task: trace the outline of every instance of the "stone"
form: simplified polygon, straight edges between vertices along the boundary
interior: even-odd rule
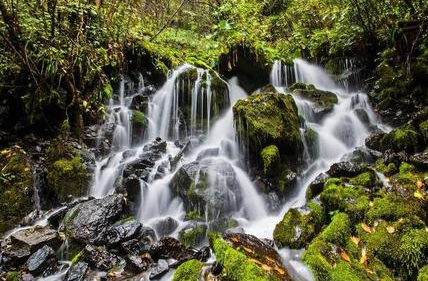
[[[65,276],[64,281],[84,281],[86,278],[87,274],[89,270],[89,265],[85,262],[78,262],[70,267]]]
[[[104,240],[110,245],[118,244],[131,239],[139,235],[140,231],[142,228],[142,224],[134,219],[130,219],[132,220],[120,221],[116,223],[107,229]]]
[[[368,170],[368,168],[363,165],[354,163],[352,162],[341,162],[333,164],[327,172],[328,175],[332,177],[353,177],[358,175]]]
[[[167,261],[162,259],[159,259],[156,264],[151,268],[150,273],[150,278],[151,280],[160,278],[161,277],[169,271],[169,265]]]
[[[26,264],[27,269],[31,274],[36,276],[41,275],[47,275],[51,274],[55,271],[57,264],[57,259],[54,251],[50,246],[45,245],[30,256]],[[49,271],[46,274],[45,271]]]
[[[86,247],[84,248],[82,256],[84,261],[86,261],[93,269],[97,269],[103,271],[109,271],[110,269],[122,266],[125,266],[125,261],[120,257],[107,251],[107,249],[102,246],[86,245]]]
[[[311,199],[317,196],[323,191],[325,182],[326,182],[329,177],[327,174],[321,173],[309,184],[306,194],[306,198],[309,199]]]
[[[64,224],[64,229],[67,236],[83,243],[105,244],[106,242],[104,238],[111,224],[120,217],[123,213],[124,198],[123,195],[110,195],[100,199],[94,199],[77,205],[67,212],[63,222]]]
[[[10,238],[13,244],[19,244],[27,246],[30,250],[33,253],[39,249],[46,245],[51,247],[56,250],[60,247],[61,241],[60,237],[57,231],[48,227],[34,226],[36,227],[21,230],[14,233],[10,236]]]
[[[170,235],[171,234],[176,230],[178,226],[178,222],[174,219],[170,217],[168,217],[164,219],[161,219],[154,224],[154,228],[156,231],[159,237],[166,236]]]

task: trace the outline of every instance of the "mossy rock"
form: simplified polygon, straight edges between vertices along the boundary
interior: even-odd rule
[[[137,143],[142,139],[145,129],[147,125],[147,121],[144,113],[138,110],[133,110],[132,113],[131,117],[132,129],[132,141],[133,143]]]
[[[375,166],[376,170],[386,176],[391,176],[399,171],[398,170],[398,169],[394,163],[389,163],[387,166],[383,158],[381,158],[376,161]]]
[[[331,111],[338,102],[338,98],[334,93],[327,91],[323,91],[316,88],[312,85],[308,85],[300,82],[293,84],[289,89],[295,94],[314,103],[315,106],[319,112],[327,112]]]
[[[249,280],[260,281],[270,281],[291,280],[288,276],[287,272],[281,270],[277,272],[278,269],[272,268],[269,266],[263,266],[263,264],[259,264],[254,258],[248,258],[244,249],[234,248],[219,235],[212,233],[210,236],[210,245],[214,252],[217,262],[223,266],[223,271],[222,275],[228,280],[233,281]]]
[[[299,128],[297,107],[291,95],[287,95],[276,93],[261,93],[254,94],[247,98],[239,100],[233,107],[234,118],[236,126],[237,134],[241,142],[249,152],[250,162],[254,167],[264,167],[260,155],[262,149],[273,145],[277,147],[280,153],[281,161],[284,163],[296,165],[297,160],[303,149],[303,144]]]
[[[79,197],[87,194],[91,178],[88,168],[82,161],[80,152],[69,145],[64,143],[59,139],[56,144],[52,146],[48,152],[47,167],[48,172],[47,175],[48,190],[58,201],[63,202],[69,201],[71,197]]]
[[[195,247],[200,245],[206,239],[207,231],[207,226],[203,224],[198,224],[200,225],[195,225],[184,229],[179,232],[179,241],[185,245],[189,247]]]
[[[203,263],[197,260],[189,260],[178,267],[174,274],[173,281],[199,281],[202,271],[203,265],[204,267]]]
[[[9,230],[19,223],[33,208],[32,196],[34,192],[33,187],[32,171],[31,166],[30,159],[23,149],[16,147],[8,149],[1,150],[0,161],[0,228],[0,233],[4,233],[5,231]]]
[[[288,247],[294,249],[299,249],[305,247],[315,236],[321,228],[325,220],[324,210],[321,206],[314,202],[310,202],[306,210],[290,209],[284,216],[283,220],[276,225],[273,236],[275,242],[278,247]]]
[[[363,219],[367,210],[369,209],[370,202],[370,198],[366,193],[363,187],[359,186],[345,186],[341,179],[333,178],[329,178],[326,183],[323,191],[320,196],[320,199],[327,212],[339,211],[347,213],[350,217],[353,222],[357,222]]]
[[[378,185],[380,184],[376,175],[373,171],[370,170],[350,179],[349,182],[352,185],[360,186],[365,188],[372,189]]]
[[[418,151],[419,147],[419,142],[420,136],[418,132],[410,125],[406,124],[386,135],[382,138],[381,143],[381,150],[384,151],[390,149],[398,152],[403,150],[407,152],[412,153]]]
[[[280,155],[279,150],[275,145],[271,145],[266,147],[261,151],[261,152],[260,156],[262,160],[263,164],[263,170],[265,175],[266,175],[271,171],[276,171],[278,170],[278,166],[280,163]]]

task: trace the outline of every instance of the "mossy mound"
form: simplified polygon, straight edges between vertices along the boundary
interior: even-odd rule
[[[33,204],[32,199],[33,191],[33,187],[32,173],[30,159],[24,150],[16,146],[9,149],[1,150],[0,161],[0,234],[3,233],[19,223],[23,217],[32,210]]]
[[[87,193],[91,177],[87,166],[82,163],[80,152],[68,144],[61,140],[57,140],[57,142],[48,150],[47,167],[48,172],[47,175],[48,190],[58,201],[63,202],[69,201],[71,197],[77,197],[85,195]]]
[[[323,208],[315,202],[310,202],[307,207],[307,209],[302,210],[294,209],[290,209],[284,216],[283,220],[276,225],[273,236],[275,242],[278,247],[288,247],[294,249],[299,249],[305,247],[315,236],[319,232],[325,221],[325,217]]]
[[[313,85],[299,82],[294,84],[289,89],[295,94],[314,103],[317,111],[325,113],[330,111],[333,109],[334,105],[338,103],[338,99],[335,93],[327,91],[323,91],[318,89]]]
[[[415,127],[410,124],[406,124],[388,133],[383,133],[375,135],[369,138],[370,139],[366,142],[367,146],[373,149],[384,152],[388,150],[394,151],[396,152],[405,151],[409,153],[413,153],[419,151],[423,145],[422,137]]]
[[[417,281],[428,281],[428,265],[426,265],[420,269],[418,274]]]
[[[219,234],[210,234],[210,244],[216,257],[217,262],[223,266],[222,278],[223,276],[225,280],[238,281],[244,280],[265,281],[287,281],[291,280],[288,274],[278,262],[276,257],[264,257],[262,252],[255,252],[255,250],[244,246],[237,246],[236,248],[223,239]],[[232,236],[230,240],[238,245],[240,242],[236,236]],[[256,245],[260,245],[257,241]]]
[[[203,266],[203,263],[197,260],[189,260],[179,266],[174,274],[173,281],[199,281]]]

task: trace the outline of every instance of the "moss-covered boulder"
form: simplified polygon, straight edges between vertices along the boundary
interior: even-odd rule
[[[247,280],[262,281],[270,281],[291,280],[291,279],[284,267],[278,254],[274,249],[265,242],[258,239],[252,235],[240,234],[235,233],[226,235],[222,237],[217,234],[210,235],[210,245],[214,252],[217,262],[223,266],[223,271],[222,275],[228,280],[235,281]]]
[[[301,97],[310,101],[314,104],[314,110],[315,114],[324,114],[332,111],[334,107],[338,102],[338,98],[334,93],[327,91],[323,91],[318,89],[313,85],[309,84],[309,85],[301,82],[297,82],[290,87],[290,90],[295,94]]]
[[[287,95],[270,92],[264,92],[262,93],[254,94],[247,98],[238,101],[233,108],[235,124],[238,137],[247,154],[250,165],[261,176],[270,178],[274,186],[284,189],[287,184],[287,173],[281,173],[284,171],[295,171],[297,165],[303,149],[303,143],[299,129],[298,114],[296,105],[291,95]]]
[[[49,193],[60,202],[65,202],[69,200],[73,197],[79,197],[87,194],[91,178],[89,164],[84,161],[83,149],[79,151],[70,144],[62,140],[57,140],[48,151],[47,164],[47,188]]]
[[[419,151],[421,147],[421,136],[415,127],[410,124],[406,124],[388,133],[379,133],[369,137],[366,141],[366,145],[370,148],[380,151],[384,152],[388,150],[397,152],[404,151],[411,153]]]
[[[203,263],[197,260],[189,260],[179,266],[174,274],[173,281],[199,281],[202,271],[203,265],[204,267]]]
[[[33,196],[33,185],[31,164],[29,157],[24,150],[16,146],[9,149],[1,150],[0,161],[0,234],[3,233],[19,223],[23,217],[33,209],[32,194]]]
[[[147,125],[147,121],[144,113],[138,110],[133,110],[132,113],[131,117],[132,133],[132,142],[133,144],[137,144],[142,140],[143,136],[145,130]]]
[[[428,281],[428,265],[426,265],[420,269],[418,273],[417,281]]]
[[[306,208],[302,209],[290,209],[284,216],[283,220],[276,225],[273,236],[275,242],[278,247],[288,247],[294,249],[304,248],[315,236],[320,230],[325,220],[324,211],[320,205],[315,202],[310,202]]]

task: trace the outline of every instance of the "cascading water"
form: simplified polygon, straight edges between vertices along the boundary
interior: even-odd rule
[[[328,169],[330,165],[363,144],[372,126],[378,125],[383,130],[389,129],[380,125],[368,102],[367,96],[363,93],[349,93],[338,85],[320,68],[297,58],[292,67],[276,62],[271,75],[272,82],[279,92],[288,92],[288,88],[295,82],[305,82],[323,90],[334,92],[338,98],[338,102],[332,111],[320,119],[314,111],[314,107],[312,103],[298,96],[294,96],[299,112],[306,120],[305,126],[314,130],[318,135],[316,153],[311,159],[301,174],[298,186],[278,213],[269,213],[265,200],[258,192],[242,165],[239,146],[236,142],[232,107],[238,99],[246,98],[247,94],[240,88],[236,77],[228,81],[226,90],[222,92],[223,99],[228,101],[219,113],[212,110],[217,98],[212,87],[212,76],[209,71],[186,64],[169,73],[166,83],[151,97],[147,107],[147,129],[140,145],[132,146],[131,105],[133,97],[142,94],[143,84],[133,93],[127,92],[125,80],[121,82],[118,101],[111,100],[109,108],[110,116],[103,129],[114,127],[111,152],[106,158],[98,160],[90,195],[101,197],[113,192],[126,166],[144,157],[151,142],[158,137],[166,141],[166,153],[156,160],[147,179],[140,179],[141,195],[138,211],[138,218],[146,225],[155,226],[158,221],[167,218],[174,218],[180,226],[170,235],[175,235],[186,226],[185,217],[185,203],[182,198],[175,197],[171,189],[172,181],[181,168],[195,165],[195,186],[203,181],[203,176],[207,177],[207,187],[203,193],[208,199],[205,208],[207,225],[224,211],[240,223],[246,232],[264,238],[271,238],[275,226],[290,208],[300,207],[306,204],[305,194],[307,185],[320,173]],[[292,275],[298,280],[312,280],[311,274],[299,261],[300,251],[280,250]],[[177,146],[177,140],[187,143],[184,147]],[[178,157],[179,161],[173,164],[171,160]],[[193,71],[195,75],[189,75],[189,71]],[[164,172],[159,176],[159,169]],[[100,136],[106,135],[103,130]]]

